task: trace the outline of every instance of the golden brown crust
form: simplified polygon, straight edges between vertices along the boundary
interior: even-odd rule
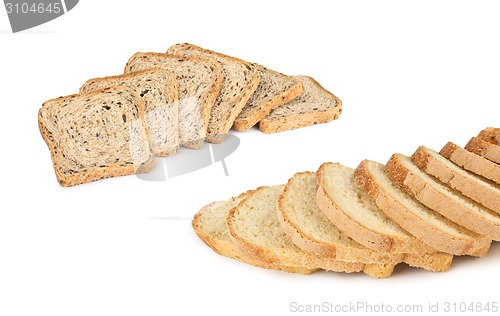
[[[476,137],[472,137],[464,148],[476,154],[484,157],[489,160],[498,164],[500,164],[500,146],[499,146]]]
[[[477,137],[478,138],[488,142],[496,145],[500,145],[500,128],[488,127],[480,131],[480,132]]]

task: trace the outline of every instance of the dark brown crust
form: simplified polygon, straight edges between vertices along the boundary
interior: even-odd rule
[[[478,134],[477,138],[481,139],[488,142],[496,145],[500,145],[500,128],[489,127],[484,129]]]

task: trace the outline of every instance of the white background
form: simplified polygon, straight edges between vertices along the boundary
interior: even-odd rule
[[[499,301],[498,291],[488,285],[499,284],[500,246],[494,243],[486,258],[457,258],[448,273],[433,273],[401,266],[390,279],[378,280],[362,274],[348,275],[324,272],[303,276],[255,268],[215,254],[198,239],[191,228],[190,217],[208,202],[225,199],[257,186],[283,183],[297,171],[314,170],[324,161],[337,161],[354,168],[364,157],[385,163],[394,151],[410,155],[421,144],[438,150],[449,140],[462,146],[485,126],[500,126],[500,29],[499,8],[495,1],[220,1],[112,1],[82,0],[72,11],[57,20],[18,34],[11,34],[5,9],[0,8],[1,165],[0,222],[0,315],[185,315],[189,314],[246,315],[287,315],[291,301],[306,304],[368,302],[372,304],[422,304],[426,309],[428,302],[478,302]],[[105,180],[70,188],[61,188],[55,178],[49,153],[38,131],[37,112],[44,100],[76,92],[88,78],[121,73],[128,57],[138,51],[162,52],[177,42],[189,42],[264,65],[287,74],[306,74],[315,78],[343,101],[344,112],[336,122],[266,136],[256,129],[236,134],[242,141],[238,150],[226,159],[229,176],[224,175],[221,163],[163,182],[145,182],[133,176]]]

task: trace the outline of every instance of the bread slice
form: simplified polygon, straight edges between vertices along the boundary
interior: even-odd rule
[[[221,143],[250,97],[257,88],[259,81],[259,73],[254,65],[242,60],[198,47],[194,45],[185,43],[174,45],[168,49],[167,53],[186,56],[196,56],[220,63],[222,67],[223,80],[220,92],[212,109],[210,119],[208,125],[207,140],[212,143]]]
[[[496,145],[500,145],[500,128],[488,127],[484,129],[478,134],[477,138],[481,139]]]
[[[417,254],[438,252],[437,250],[425,244],[403,229],[395,222],[390,219],[363,191],[358,188],[354,174],[354,170],[336,163],[325,163],[317,170],[317,204],[323,212],[340,230],[359,243],[373,250],[397,253],[412,253]]]
[[[124,87],[116,87],[85,94],[72,95],[46,101],[38,112],[38,121],[40,132],[50,151],[57,179],[62,186],[71,186],[105,178],[147,172],[153,170],[155,163],[155,159],[151,152],[149,136],[144,119],[144,105],[142,100],[134,91]]]
[[[500,164],[500,146],[476,137],[472,137],[466,145],[465,148],[466,149],[491,161],[495,163]]]
[[[273,110],[264,118],[260,121],[259,126],[260,130],[265,133],[271,133],[284,131],[312,125],[320,123],[325,123],[337,119],[342,111],[342,102],[334,95],[322,87],[317,81],[310,77],[304,76],[293,76],[303,84],[304,88],[304,92],[300,96]]]
[[[139,52],[130,57],[125,67],[125,73],[138,71],[156,67],[160,67],[174,74],[178,83],[179,89],[179,140],[181,146],[192,149],[197,149],[201,148],[205,140],[210,113],[221,88],[222,80],[222,68],[219,63],[196,57],[189,57],[172,55],[157,53],[145,53]]]
[[[377,263],[396,264],[402,262],[407,262],[411,265],[433,271],[445,271],[450,267],[453,256],[441,253],[416,255],[412,254],[400,254],[376,251],[369,249],[354,241],[336,227],[334,223],[329,220],[318,207],[316,203],[316,174],[311,172],[296,173],[288,182],[283,193],[278,199],[278,218],[283,229],[289,238],[303,251],[348,262]]]
[[[277,270],[282,270],[288,272],[304,274],[310,274],[318,270],[316,269],[308,269],[300,267],[294,267],[269,264],[265,262],[245,256],[236,248],[230,239],[226,224],[226,220],[229,210],[237,206],[249,193],[244,193],[239,196],[232,198],[226,201],[214,202],[203,207],[194,217],[192,221],[192,225],[195,232],[204,243],[217,253],[224,256],[262,268]]]
[[[485,255],[490,246],[491,240],[470,231],[460,226],[439,214],[433,211],[417,201],[399,188],[389,177],[386,173],[384,165],[378,163],[373,161],[365,160],[360,164],[355,171],[355,175],[357,183],[370,197],[381,210],[389,217],[407,231],[431,246],[440,251],[457,255],[466,255],[481,256]]]
[[[304,91],[303,84],[297,79],[272,70],[261,65],[255,64],[260,75],[259,85],[239,114],[234,123],[233,128],[239,131],[243,131],[249,129],[255,125],[266,116],[274,109],[301,95]]]
[[[178,88],[177,81],[172,73],[159,68],[156,68],[129,74],[99,78],[90,79],[81,86],[80,93],[84,94],[98,90],[115,86],[124,86],[134,90],[138,93],[144,102],[145,110],[145,116],[146,126],[150,135],[152,153],[157,156],[167,156],[175,154],[178,150],[179,144],[178,111]]]
[[[412,159],[418,167],[427,173],[435,177],[442,182],[466,196],[488,208],[500,214],[500,190],[498,184],[476,175],[461,168],[434,151],[421,145],[412,156]]]
[[[500,185],[500,165],[490,161],[481,156],[460,147],[453,143],[449,142],[441,149],[440,154],[444,157],[450,160],[457,165],[478,175],[493,181]]]
[[[400,186],[403,190],[426,206],[456,223],[470,230],[494,240],[500,240],[500,215],[491,211],[438,181],[424,172],[414,165],[409,157],[399,154],[394,154],[386,165],[386,171],[390,179]]]
[[[381,264],[371,265],[366,265],[362,263],[345,262],[325,257],[321,257],[301,251],[287,236],[282,229],[278,220],[276,207],[277,199],[283,191],[284,185],[270,187],[262,187],[257,189],[252,193],[235,208],[230,211],[227,219],[227,223],[231,239],[244,254],[271,264],[290,266],[300,266],[313,269],[319,268],[331,271],[351,273],[363,271],[375,277],[387,277],[393,272],[394,264],[385,265]]]

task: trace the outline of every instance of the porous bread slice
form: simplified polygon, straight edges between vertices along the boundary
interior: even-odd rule
[[[496,145],[500,145],[500,128],[488,127],[479,132],[477,138],[482,139],[486,141]]]
[[[500,189],[498,184],[476,175],[461,168],[434,151],[421,145],[412,156],[413,162],[421,169],[457,191],[488,208],[500,214]]]
[[[192,221],[192,226],[195,232],[204,243],[217,253],[224,256],[259,267],[263,268],[303,274],[311,274],[319,269],[308,269],[301,267],[282,266],[271,264],[245,256],[237,249],[230,239],[226,224],[226,220],[229,210],[237,206],[241,200],[245,198],[248,193],[244,193],[237,197],[234,197],[226,201],[214,202],[203,207],[194,217]]]
[[[134,91],[124,87],[116,87],[85,94],[72,95],[46,101],[38,112],[38,121],[40,132],[50,151],[57,179],[62,186],[71,186],[110,177],[126,175],[151,171],[155,164],[155,159],[151,152],[149,137],[144,120],[144,105],[141,99]]]
[[[255,190],[236,207],[231,210],[227,218],[227,223],[231,239],[239,250],[249,256],[271,264],[290,266],[300,266],[313,269],[321,268],[325,270],[350,273],[363,271],[368,274],[375,277],[387,277],[393,272],[394,264],[367,264],[352,262],[345,262],[325,257],[320,257],[300,250],[287,236],[281,227],[277,217],[276,203],[278,198],[283,191],[284,185],[270,187],[262,187]]]
[[[476,137],[472,137],[466,145],[465,148],[466,149],[491,161],[495,163],[500,164],[500,146]]]
[[[233,128],[239,131],[243,131],[251,128],[266,116],[274,109],[301,95],[304,90],[303,84],[297,79],[272,70],[261,65],[255,64],[260,75],[260,79],[257,89],[251,96],[234,122]]]
[[[478,175],[493,181],[500,185],[500,165],[490,161],[483,157],[460,147],[455,144],[449,141],[441,150],[439,153],[444,157],[450,160],[457,165]]]
[[[167,156],[175,154],[178,150],[179,144],[178,111],[178,88],[177,81],[171,72],[158,68],[122,75],[90,79],[81,86],[80,93],[84,94],[98,90],[115,86],[124,86],[136,91],[136,92],[142,99],[144,103],[145,120],[147,129],[150,135],[151,147],[153,154],[157,156]]]
[[[196,57],[190,57],[157,53],[147,53],[139,52],[130,57],[125,67],[125,73],[138,71],[156,67],[160,67],[173,73],[176,77],[179,88],[179,138],[181,146],[193,149],[197,149],[201,148],[205,140],[210,113],[212,108],[221,88],[222,78],[222,69],[219,63]]]
[[[386,165],[386,171],[390,179],[401,187],[406,192],[423,204],[454,222],[487,238],[495,240],[500,240],[500,215],[484,207],[443,184],[414,165],[409,157],[399,154],[394,154]],[[455,240],[464,239],[459,236]],[[469,243],[468,238],[463,242]],[[452,230],[450,236],[454,235]]]
[[[259,73],[254,65],[243,60],[198,47],[191,44],[186,43],[174,45],[167,50],[167,53],[188,56],[196,56],[211,60],[221,64],[223,77],[221,89],[219,94],[212,109],[208,125],[207,140],[212,143],[221,143],[231,128],[235,120],[245,105],[252,94],[257,88],[259,81]]]
[[[397,253],[412,253],[417,254],[438,252],[437,250],[425,244],[403,229],[386,215],[363,191],[358,188],[354,174],[354,170],[337,163],[325,163],[317,170],[317,204],[323,212],[340,230],[359,243],[373,250]]]
[[[433,271],[445,271],[450,267],[453,256],[441,253],[417,255],[413,254],[400,254],[376,251],[369,249],[354,241],[340,230],[325,216],[316,204],[316,174],[312,172],[303,172],[295,174],[288,182],[283,192],[278,199],[278,218],[283,229],[292,242],[304,251],[323,256],[351,262],[396,264],[402,262],[406,262],[411,265]]]
[[[316,124],[329,122],[338,118],[342,111],[342,102],[334,95],[322,87],[317,81],[310,77],[304,76],[293,76],[302,83],[304,87],[304,91],[300,96],[273,110],[259,122],[259,129],[265,133],[271,133],[284,131],[312,125]]]
[[[373,161],[365,160],[360,164],[355,171],[356,182],[385,214],[407,231],[431,246],[440,251],[457,255],[466,255],[481,256],[485,255],[489,248],[491,240],[470,231],[460,226],[428,208],[414,199],[398,187],[386,174],[384,165]]]

